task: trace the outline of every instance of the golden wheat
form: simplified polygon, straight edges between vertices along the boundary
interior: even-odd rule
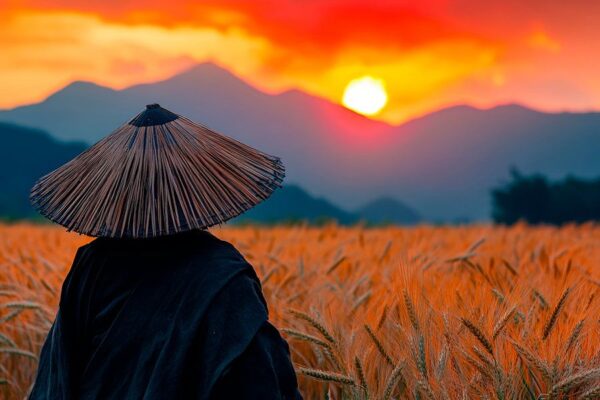
[[[331,225],[320,227],[230,227],[213,230],[216,235],[235,244],[257,270],[269,307],[269,316],[289,342],[301,389],[306,399],[467,399],[490,398],[517,399],[545,398],[598,399],[600,382],[600,226],[589,224],[559,228],[518,225],[511,227],[482,226],[387,228],[342,227]],[[0,228],[0,398],[24,399],[34,377],[39,349],[54,317],[61,285],[78,246],[91,240],[54,227],[20,224]]]

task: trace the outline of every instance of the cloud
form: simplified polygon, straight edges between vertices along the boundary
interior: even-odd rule
[[[0,108],[39,99],[75,79],[84,79],[118,88],[137,83],[165,78],[198,62],[215,61],[265,91],[274,93],[294,87],[339,103],[346,83],[363,75],[372,75],[384,80],[390,92],[390,103],[378,117],[395,124],[442,106],[459,103],[490,104],[499,101],[523,102],[542,109],[600,107],[600,79],[594,68],[600,49],[600,29],[592,15],[600,11],[600,5],[578,0],[569,3],[509,0],[425,0],[418,2],[399,0],[364,1],[360,0],[207,0],[200,2],[188,0],[132,0],[117,2],[94,0],[19,0],[0,7],[0,42],[3,52],[0,62],[0,85],[8,95],[0,95]]]
[[[531,47],[535,49],[539,49],[553,53],[556,53],[560,51],[561,47],[560,43],[555,39],[550,36],[541,28],[537,28],[530,34],[528,38],[528,42]]]
[[[408,49],[441,40],[472,38],[475,34],[464,29],[431,12],[447,3],[442,0],[424,0],[420,2],[396,1],[318,0],[259,0],[251,1],[229,0],[207,0],[200,2],[185,0],[159,1],[149,0],[145,1],[135,0],[121,2],[57,0],[26,0],[21,2],[22,6],[40,10],[75,11],[97,15],[107,21],[129,24],[147,24],[166,27],[184,25],[228,30],[231,25],[267,39],[274,45],[302,54],[323,56],[329,53],[338,51],[348,46],[372,46],[384,48]]]
[[[160,79],[177,72],[202,60],[210,60],[226,65],[241,74],[250,75],[259,68],[269,46],[264,40],[234,29],[224,32],[211,28],[187,27],[183,26],[170,28],[150,25],[128,25],[104,21],[96,16],[62,12],[50,13],[28,12],[16,14],[0,25],[0,44],[3,55],[0,59],[0,85],[9,96],[0,96],[0,106],[9,106],[42,98],[54,90],[76,79],[88,80],[118,88],[135,83]]]

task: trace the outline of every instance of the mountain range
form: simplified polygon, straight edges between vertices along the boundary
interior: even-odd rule
[[[29,191],[35,180],[84,151],[89,145],[79,142],[63,142],[53,138],[47,132],[6,123],[0,123],[0,218],[20,219],[25,218],[40,218],[29,204],[28,197]],[[383,223],[390,222],[404,224],[414,224],[421,218],[412,210],[398,201],[392,201],[382,214],[380,209],[373,203],[367,204],[362,208],[353,212],[346,211],[322,198],[316,198],[300,187],[293,185],[286,185],[274,193],[269,199],[243,214],[234,221],[239,222],[268,223],[306,221],[312,223],[330,220],[334,220],[341,224],[351,224],[363,221],[369,223]]]
[[[396,126],[366,118],[341,106],[297,90],[274,94],[262,92],[219,66],[207,62],[163,81],[115,90],[87,82],[75,82],[56,92],[40,103],[0,111],[0,120],[44,129],[57,139],[93,143],[142,110],[145,104],[158,102],[164,107],[250,145],[282,158],[287,168],[287,183],[296,184],[349,210],[382,198],[401,199],[429,220],[442,221],[488,219],[490,214],[490,189],[507,180],[510,167],[516,167],[525,173],[538,172],[555,179],[570,174],[587,177],[600,176],[600,113],[544,113],[513,104],[484,109],[461,105],[440,110]]]
[[[56,140],[42,130],[25,128],[12,124],[0,123],[0,217],[8,217],[19,218],[36,216],[28,201],[29,191],[36,179],[77,155],[86,148],[85,144],[76,142],[64,143]]]

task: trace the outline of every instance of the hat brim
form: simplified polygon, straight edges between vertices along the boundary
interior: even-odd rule
[[[285,176],[285,169],[280,159],[262,152],[175,114],[175,118],[156,124],[140,124],[141,114],[72,160],[39,180],[32,188],[30,198],[32,205],[44,216],[70,230],[94,237],[129,238],[148,238],[178,233],[194,229],[203,229],[226,222],[265,200],[281,185]]]

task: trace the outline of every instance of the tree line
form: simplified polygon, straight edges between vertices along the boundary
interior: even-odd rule
[[[508,183],[492,190],[492,218],[496,223],[511,224],[520,221],[536,224],[546,223],[559,225],[571,222],[579,223],[589,221],[600,221],[600,179],[587,180],[571,176],[558,181],[551,181],[541,174],[525,175],[513,168],[510,173],[511,179]]]

